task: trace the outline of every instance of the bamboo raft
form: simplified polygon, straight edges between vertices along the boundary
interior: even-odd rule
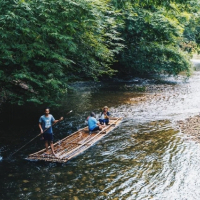
[[[80,154],[89,148],[106,135],[116,127],[122,120],[122,118],[110,118],[109,124],[100,131],[90,132],[89,133],[88,127],[79,130],[57,142],[54,145],[54,151],[56,155],[56,156],[53,155],[50,146],[48,151],[47,153],[45,148],[35,153],[29,155],[26,159],[32,161],[36,161],[40,160],[52,162],[66,163],[66,162]]]

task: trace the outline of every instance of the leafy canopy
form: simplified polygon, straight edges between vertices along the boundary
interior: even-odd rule
[[[25,102],[45,103],[46,102],[52,103],[59,99],[67,92],[68,82],[72,80],[92,78],[96,79],[100,76],[113,74],[114,70],[110,68],[110,64],[114,62],[114,56],[124,46],[117,42],[120,40],[117,30],[117,22],[115,19],[115,14],[105,0],[78,0],[74,1],[68,0],[39,0],[27,1],[23,0],[15,1],[1,1],[0,14],[0,82],[3,93],[11,102],[21,104]]]
[[[181,71],[186,71],[188,76],[190,74],[191,62],[190,64],[191,53],[195,53],[183,47],[186,41],[185,34],[186,29],[194,15],[191,8],[194,8],[190,1],[129,1],[129,0],[122,2],[117,0],[113,0],[113,4],[117,5],[117,9],[121,9],[124,19],[124,27],[120,29],[121,34],[126,48],[119,54],[117,58],[119,62],[115,64],[115,68],[124,74],[140,74],[155,73],[159,74],[164,73],[172,75],[178,75]],[[122,4],[117,4],[116,2],[120,2]]]

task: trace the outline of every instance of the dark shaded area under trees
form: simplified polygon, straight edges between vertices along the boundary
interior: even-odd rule
[[[124,1],[118,0],[89,0],[91,1],[77,0],[72,1],[64,0],[58,0],[28,1],[24,0],[14,1],[6,1],[0,0],[0,86],[1,98],[13,103],[21,105],[26,102],[55,104],[68,92],[68,83],[78,80],[97,80],[103,77],[112,77],[121,74],[122,77],[128,75],[161,74],[177,75],[184,70],[189,76],[191,67],[190,61],[191,55],[195,52],[199,52],[199,46],[200,38],[199,33],[200,29],[199,25],[199,12],[200,8],[197,0],[193,1],[173,0],[175,1],[160,1],[142,0],[138,1],[128,0]]]

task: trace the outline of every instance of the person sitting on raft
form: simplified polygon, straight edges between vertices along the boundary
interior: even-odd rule
[[[98,122],[95,117],[95,113],[93,112],[91,112],[90,117],[88,119],[88,125],[90,133],[92,131],[103,130],[101,129],[105,126],[101,126]]]
[[[110,112],[109,114],[108,109],[110,109],[106,106],[104,106],[102,110],[102,111],[99,121],[102,126],[105,122],[106,125],[108,125],[109,121]]]

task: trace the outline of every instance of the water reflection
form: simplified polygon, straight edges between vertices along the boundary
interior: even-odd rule
[[[41,162],[29,162],[23,159],[28,154],[43,148],[43,142],[37,140],[30,145],[14,157],[7,159],[8,155],[35,136],[38,130],[37,123],[41,111],[34,108],[27,107],[25,111],[17,110],[5,107],[2,114],[4,126],[10,131],[3,129],[1,136],[3,138],[0,142],[0,154],[3,158],[0,163],[1,179],[0,178],[1,192],[1,199],[71,199],[76,200],[81,199],[103,199],[153,199],[157,200],[164,199],[200,199],[200,193],[198,189],[200,184],[199,174],[200,170],[199,144],[192,141],[185,141],[184,136],[175,126],[176,121],[198,113],[200,109],[199,99],[200,95],[200,73],[196,71],[191,79],[184,81],[181,77],[178,79],[166,78],[164,82],[145,80],[141,85],[146,87],[146,92],[142,91],[134,91],[135,87],[133,82],[119,83],[108,83],[104,85],[99,83],[92,88],[82,88],[73,93],[69,94],[68,98],[63,102],[62,109],[57,110],[53,108],[52,112],[56,118],[66,113],[70,110],[75,111],[54,128],[55,136],[57,141],[76,130],[84,126],[84,122],[91,110],[100,113],[102,106],[107,105],[113,115],[123,117],[124,119],[120,126],[114,130],[102,140],[80,155],[66,164],[49,163]],[[12,117],[15,119],[10,119],[6,112],[9,109],[20,117]],[[15,122],[14,126],[9,126],[14,120]],[[23,126],[18,123],[22,121]],[[30,116],[29,113],[35,113]]]

